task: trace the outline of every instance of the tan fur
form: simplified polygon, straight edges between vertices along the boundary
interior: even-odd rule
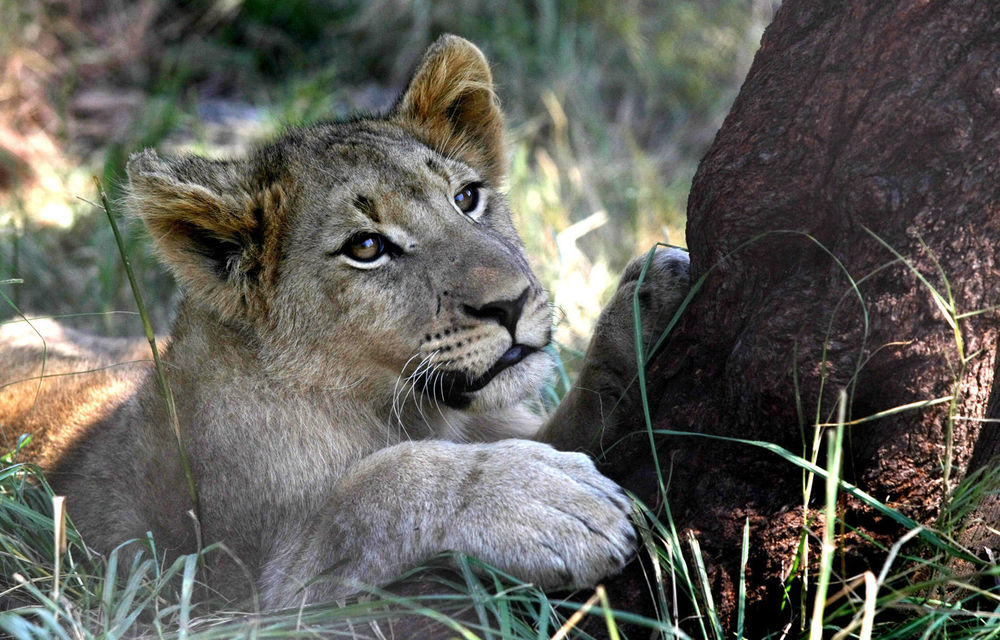
[[[430,47],[403,97],[387,116],[294,129],[242,160],[161,157],[147,149],[129,160],[129,207],[151,232],[156,248],[185,291],[163,358],[198,488],[202,540],[224,542],[249,569],[249,575],[220,556],[211,574],[211,585],[229,598],[261,592],[266,607],[279,607],[343,596],[365,585],[383,585],[401,572],[446,550],[471,553],[542,587],[589,585],[622,567],[634,545],[627,498],[583,453],[563,453],[532,439],[543,425],[534,405],[552,366],[546,353],[551,321],[548,298],[527,263],[502,193],[502,120],[487,63],[476,46],[448,35]],[[143,362],[89,374],[45,378],[39,390],[41,341],[32,329],[11,324],[0,336],[0,421],[9,440],[28,430],[39,437],[30,453],[44,464],[87,543],[103,553],[152,530],[158,549],[172,555],[196,550],[189,503],[172,433],[157,386]],[[611,403],[633,374],[635,358],[630,346],[634,266],[599,325],[581,381],[542,433],[568,450],[591,442],[603,425],[593,412],[595,397]],[[86,338],[51,323],[35,323],[48,347],[47,373],[62,373],[148,357],[142,344]],[[646,335],[663,327],[687,286],[686,254],[660,250],[647,277]],[[387,239],[389,252],[370,263],[355,258],[349,248],[374,232]],[[469,185],[479,185],[480,206],[466,214],[453,201]]]
[[[100,338],[80,333],[47,319],[0,324],[0,405],[3,418],[0,422],[0,445],[6,450],[12,449],[21,434],[29,433],[34,437],[29,450],[33,460],[46,468],[52,468],[62,451],[69,450],[85,433],[86,427],[129,399],[151,362],[151,353],[147,341]]]

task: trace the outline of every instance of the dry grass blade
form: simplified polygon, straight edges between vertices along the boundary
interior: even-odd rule
[[[53,513],[54,525],[53,529],[54,545],[54,569],[53,573],[52,598],[53,601],[58,601],[60,593],[61,563],[61,558],[67,547],[66,531],[65,529],[66,523],[65,500],[65,496],[53,496],[51,500],[53,509]]]
[[[596,592],[583,604],[580,609],[573,613],[559,629],[551,636],[550,640],[564,640],[568,635],[600,600],[600,594]]]
[[[620,635],[617,628],[609,598],[603,585],[596,586],[596,594],[599,598],[601,602],[606,625],[610,640],[620,640]]]
[[[196,484],[189,460],[184,447],[174,401],[159,355],[155,340],[155,335],[138,285],[126,251],[124,242],[115,220],[106,195],[99,179],[95,175],[93,179],[98,191],[100,201],[111,226],[124,268],[139,311],[145,334],[151,348],[157,376],[166,405],[169,419],[174,431],[179,457],[185,477],[188,493],[200,522],[200,510]]]
[[[859,640],[870,640],[872,636],[876,606],[878,587],[874,574],[870,571],[866,571],[864,577],[866,589],[861,630],[859,636]]]

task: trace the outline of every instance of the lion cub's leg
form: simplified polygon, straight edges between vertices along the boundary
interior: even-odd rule
[[[636,539],[628,516],[632,505],[620,488],[597,471],[590,459],[583,454],[560,452],[544,444],[519,439],[482,444],[462,444],[440,441],[409,441],[371,454],[341,478],[318,518],[267,562],[261,579],[265,606],[275,608],[345,596],[365,585],[384,584],[409,568],[447,550],[472,554],[519,578],[546,588],[587,586],[620,569],[632,553]],[[325,570],[328,579],[306,583]]]
[[[583,450],[595,454],[600,453],[602,443],[607,447],[619,435],[617,426],[635,403],[619,403],[622,397],[634,383],[637,373],[633,300],[639,277],[648,256],[643,255],[634,259],[623,272],[617,290],[599,318],[578,379],[541,431],[538,439],[552,444],[562,450]],[[638,294],[644,349],[648,350],[665,329],[689,289],[689,260],[687,252],[680,249],[658,247],[655,252]]]

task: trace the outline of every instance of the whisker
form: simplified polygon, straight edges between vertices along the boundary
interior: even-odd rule
[[[402,414],[402,408],[403,396],[401,394],[410,378],[408,376],[406,381],[403,380],[403,375],[410,363],[415,359],[422,356],[417,352],[407,360],[396,379],[394,386],[390,415],[390,420],[387,426],[386,439],[388,447],[391,439],[390,431],[393,414],[395,414],[396,421],[400,429],[405,433],[406,431],[403,421]]]
[[[449,432],[450,439],[459,438],[458,442],[466,442],[467,440],[464,433],[456,429],[446,417],[435,393],[434,400],[434,405],[443,422],[447,425]],[[443,401],[444,397],[443,380],[443,376],[439,376],[439,380],[441,381],[441,400]]]
[[[424,390],[431,389],[432,391],[430,395],[426,393],[421,393],[417,402],[418,413],[430,433],[434,433],[434,429],[427,417],[426,413],[424,412],[423,401],[429,398],[429,401],[434,402],[434,396],[433,390],[436,383],[435,379],[442,365],[439,363],[431,363],[424,374],[427,378],[427,382],[424,386]]]
[[[414,353],[404,366],[403,371],[416,358],[422,358],[413,372],[406,376],[405,380],[402,379],[402,370],[397,380],[402,382],[402,386],[394,389],[393,406],[399,428],[406,439],[412,440],[403,418],[404,408],[408,396],[412,397],[418,414],[423,413],[416,393],[417,379],[426,372],[431,365],[433,357],[439,352],[435,350],[427,354]],[[409,384],[409,391],[404,387]]]
[[[413,400],[413,404],[417,411],[418,415],[432,432],[432,429],[423,411],[422,401],[423,395],[423,389],[418,397],[417,382],[418,378],[422,376],[427,378],[437,366],[432,360],[438,353],[438,349],[426,355],[409,379],[411,381],[410,388],[410,396]],[[421,386],[427,387],[426,383]]]

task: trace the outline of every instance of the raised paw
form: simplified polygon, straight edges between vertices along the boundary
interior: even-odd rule
[[[639,281],[648,256],[644,254],[632,260],[622,274],[618,288],[599,318],[584,365],[610,371],[628,377],[635,371],[635,324],[634,301],[637,286],[643,346],[647,350],[668,326],[689,288],[689,260],[687,252],[676,248],[657,247],[644,277]]]
[[[633,554],[636,544],[635,533],[630,520],[631,502],[619,486],[598,472],[590,458],[582,454],[561,452],[541,443],[517,440],[508,440],[477,447],[475,469],[469,475],[477,480],[461,490],[465,494],[455,515],[454,548],[471,553],[516,576],[544,588],[591,586],[604,577],[618,572]]]
[[[640,283],[640,277],[648,255],[637,256],[625,269],[615,293],[600,316],[575,385],[542,429],[539,438],[561,449],[584,449],[598,455],[603,451],[603,443],[609,443],[621,436],[620,428],[628,425],[638,394],[636,390],[637,359],[634,302],[637,286],[640,316],[643,353],[648,356],[652,346],[664,332],[689,290],[689,262],[687,252],[679,249],[658,247]]]
[[[679,248],[657,246],[641,283],[639,279],[648,257],[646,253],[633,259],[623,271],[617,291],[602,316],[598,330],[606,332],[613,330],[608,324],[616,324],[619,331],[628,330],[630,340],[634,335],[632,318],[634,318],[633,300],[635,289],[639,287],[638,297],[644,340],[647,344],[650,338],[655,339],[666,327],[689,289],[689,253]]]

